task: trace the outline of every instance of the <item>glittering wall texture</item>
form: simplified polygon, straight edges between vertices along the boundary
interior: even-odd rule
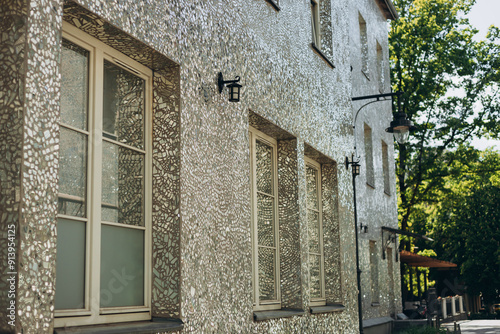
[[[62,19],[154,70],[153,169],[153,233],[152,316],[182,318],[185,333],[357,333],[357,317],[351,172],[335,166],[353,153],[352,108],[351,97],[372,87],[350,72],[351,65],[356,69],[357,60],[349,56],[359,42],[351,42],[352,22],[358,25],[358,9],[367,21],[369,52],[371,48],[371,32],[375,31],[382,48],[387,52],[386,29],[374,1],[327,1],[322,10],[329,20],[322,15],[321,22],[330,26],[331,52],[324,51],[334,65],[334,70],[311,49],[310,5],[308,1],[279,1],[279,12],[264,0],[146,0],[142,1],[104,0],[2,0],[2,9],[2,68],[13,68],[9,72],[2,70],[2,111],[1,154],[6,157],[1,164],[1,223],[17,223],[19,233],[17,330],[26,333],[50,333],[53,321],[59,126],[59,57]],[[290,254],[283,266],[284,306],[304,308],[305,315],[253,322],[251,270],[249,124],[278,139],[289,190],[283,236],[283,246]],[[309,301],[304,156],[308,154],[306,143],[325,156],[324,174],[331,182],[329,201],[338,207],[338,214],[332,214],[332,261],[338,262],[340,272],[328,273],[340,281],[327,288],[329,299],[340,301],[347,307],[341,313],[309,314]],[[215,82],[218,71],[228,80],[240,75],[243,87],[240,103],[229,103],[226,88],[220,95]],[[393,217],[394,200],[376,196],[360,217]],[[368,122],[375,133],[382,127],[380,116],[367,107]],[[385,203],[382,215],[372,215],[377,201]],[[375,173],[381,168],[376,161]]]
[[[57,178],[58,162],[59,128],[57,123],[59,114],[59,90],[60,76],[58,63],[59,59],[61,27],[61,5],[59,1],[41,0],[34,3],[23,1],[2,1],[2,56],[1,63],[3,76],[7,72],[10,78],[2,77],[2,181],[2,228],[5,228],[5,223],[15,225],[17,253],[15,260],[16,269],[7,268],[12,272],[17,272],[15,329],[26,333],[49,332],[52,326],[55,266],[55,243],[56,239],[55,218],[57,198]],[[6,323],[3,315],[1,322],[3,329],[12,331],[14,327]],[[2,233],[2,248],[6,248],[7,235]],[[2,273],[7,262],[2,252]],[[2,285],[7,277],[2,274]]]
[[[6,280],[11,277],[7,273],[17,269],[11,270],[7,264],[8,258],[9,230],[14,233],[16,241],[16,249],[19,245],[19,232],[20,214],[19,210],[21,185],[21,168],[23,148],[23,117],[25,78],[25,55],[26,23],[28,7],[25,1],[1,0],[0,5],[0,31],[2,35],[0,45],[0,52],[1,56],[0,65],[0,154],[1,158],[0,163],[0,253],[1,269],[0,292],[0,315],[0,331],[12,329],[8,322],[12,320],[3,315],[10,305],[10,298],[8,298],[10,283]],[[12,259],[18,264],[19,258],[18,253]]]

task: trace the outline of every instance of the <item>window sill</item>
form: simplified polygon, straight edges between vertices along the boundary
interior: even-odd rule
[[[169,332],[178,331],[183,329],[183,322],[179,319],[152,318],[154,319],[152,321],[109,324],[85,326],[76,327],[58,328],[54,329],[54,334],[110,334],[129,333],[152,334],[165,331]]]
[[[378,302],[372,302],[371,305],[373,307],[378,307],[382,305]]]
[[[368,182],[366,182],[366,185],[371,188],[374,189],[375,189],[375,185],[372,184]]]
[[[340,312],[341,312],[345,310],[345,306],[339,303],[331,303],[333,304],[329,304],[321,306],[311,306],[310,309],[311,314],[327,313]]]
[[[280,11],[280,8],[277,3],[273,0],[266,0],[276,11]]]
[[[333,70],[335,67],[333,64],[321,50],[313,43],[311,43],[311,46],[314,51],[329,65]]]
[[[391,193],[385,190],[384,189],[384,194],[390,197],[391,195]]]
[[[300,316],[305,314],[304,310],[298,309],[280,309],[280,310],[258,311],[254,311],[254,320],[257,321],[261,321],[273,319],[283,318],[295,316]]]

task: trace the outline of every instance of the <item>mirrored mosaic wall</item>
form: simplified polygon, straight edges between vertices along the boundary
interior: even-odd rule
[[[0,229],[1,243],[0,256],[1,266],[0,295],[0,307],[3,315],[5,311],[10,305],[8,296],[10,284],[7,280],[11,276],[6,273],[12,271],[7,264],[8,258],[9,230],[17,240],[16,247],[19,246],[19,222],[20,216],[19,212],[21,184],[21,163],[23,156],[22,138],[23,134],[23,111],[25,71],[25,52],[24,48],[26,35],[26,15],[28,8],[24,1],[20,0],[16,1],[2,0],[0,4],[0,31],[3,35],[0,45],[0,54],[2,55],[0,77],[1,90],[0,97],[0,154],[1,158],[0,169]],[[0,331],[9,328],[7,323],[10,319],[2,315],[0,319]],[[19,259],[17,253],[13,260],[17,263]],[[15,230],[10,227],[16,226]]]
[[[352,213],[352,186],[350,173],[341,167],[336,173],[341,273],[341,283],[330,288],[338,292],[346,308],[343,312],[314,315],[308,314],[307,246],[305,210],[304,155],[304,141],[334,161],[341,161],[353,151],[348,23],[351,18],[351,1],[331,1],[332,48],[331,59],[336,69],[332,69],[310,49],[311,40],[309,3],[303,2],[281,2],[279,13],[264,0],[243,1],[195,0],[185,1],[163,0],[128,1],[112,0],[84,0],[64,2],[60,0],[31,0],[29,14],[22,1],[8,1],[8,16],[30,24],[25,38],[13,32],[7,37],[12,45],[19,45],[12,60],[0,60],[1,64],[28,64],[17,71],[17,77],[27,81],[5,89],[16,96],[7,117],[26,137],[11,135],[9,147],[17,155],[6,168],[12,176],[12,184],[20,184],[19,196],[23,209],[19,222],[20,240],[19,308],[22,313],[18,325],[26,333],[51,332],[53,309],[55,226],[58,160],[59,69],[58,65],[62,19],[154,70],[154,108],[153,251],[152,315],[179,317],[183,320],[185,333],[206,333],[329,332],[356,333],[357,315]],[[299,305],[306,310],[306,315],[258,322],[252,321],[251,274],[249,151],[248,128],[252,118],[250,109],[281,129],[278,139],[291,176],[288,184],[298,189],[294,198],[287,199],[291,205],[286,214],[298,231],[289,230],[293,247],[291,267],[284,269],[288,291],[284,298],[286,305]],[[240,104],[228,103],[227,89],[218,94],[215,79],[220,70],[228,80],[240,75],[243,88]],[[5,207],[15,207],[16,194],[10,186],[1,190],[12,200]],[[22,147],[25,161],[21,162],[19,152]],[[21,181],[15,180],[22,165]],[[16,120],[22,111],[22,121]]]

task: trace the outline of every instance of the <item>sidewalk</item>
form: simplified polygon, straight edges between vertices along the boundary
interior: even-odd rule
[[[472,321],[466,320],[464,321],[458,321],[457,324],[460,324],[461,334],[500,334],[500,320],[474,320]],[[449,322],[448,324],[443,324],[441,328],[449,328],[453,333],[454,324]]]

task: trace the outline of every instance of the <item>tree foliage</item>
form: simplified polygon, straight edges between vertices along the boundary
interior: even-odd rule
[[[459,266],[460,272],[469,292],[477,295],[481,293],[486,303],[491,304],[499,297],[500,289],[500,154],[493,151],[480,152],[469,148],[471,158],[466,164],[456,161],[453,165],[453,169],[461,171],[459,179],[452,174],[444,178],[444,187],[433,193],[433,201],[423,202],[416,206],[415,210],[417,214],[413,222],[415,231],[427,231],[435,241],[431,246],[441,258],[454,262]]]
[[[470,143],[474,137],[487,136],[500,138],[500,30],[494,26],[490,28],[485,40],[479,42],[474,38],[478,31],[472,27],[466,16],[476,0],[393,0],[400,16],[399,20],[392,21],[389,39],[392,83],[394,91],[403,91],[402,111],[414,122],[417,128],[412,134],[410,142],[398,147],[396,172],[399,190],[399,217],[401,228],[422,234],[432,234],[437,242],[433,245],[439,258],[452,261],[458,264],[471,292],[480,292],[492,297],[495,291],[486,291],[490,286],[499,288],[499,265],[498,227],[500,223],[498,214],[500,199],[496,172],[500,167],[498,154],[489,153],[483,154],[471,148]],[[411,250],[410,240],[402,238],[402,242],[406,250]],[[419,244],[421,250],[429,245]]]
[[[432,192],[445,186],[443,177],[459,172],[453,168],[455,161],[467,162],[470,151],[464,149],[473,137],[488,134],[494,137],[498,136],[499,125],[500,39],[500,30],[491,26],[486,40],[478,42],[473,37],[478,31],[472,27],[464,16],[470,9],[475,0],[394,0],[401,18],[391,23],[390,44],[391,73],[394,90],[405,91],[402,109],[418,128],[412,135],[410,143],[398,146],[397,173],[400,200],[399,207],[401,227],[406,230],[414,217],[416,205],[423,201],[432,201]]]

